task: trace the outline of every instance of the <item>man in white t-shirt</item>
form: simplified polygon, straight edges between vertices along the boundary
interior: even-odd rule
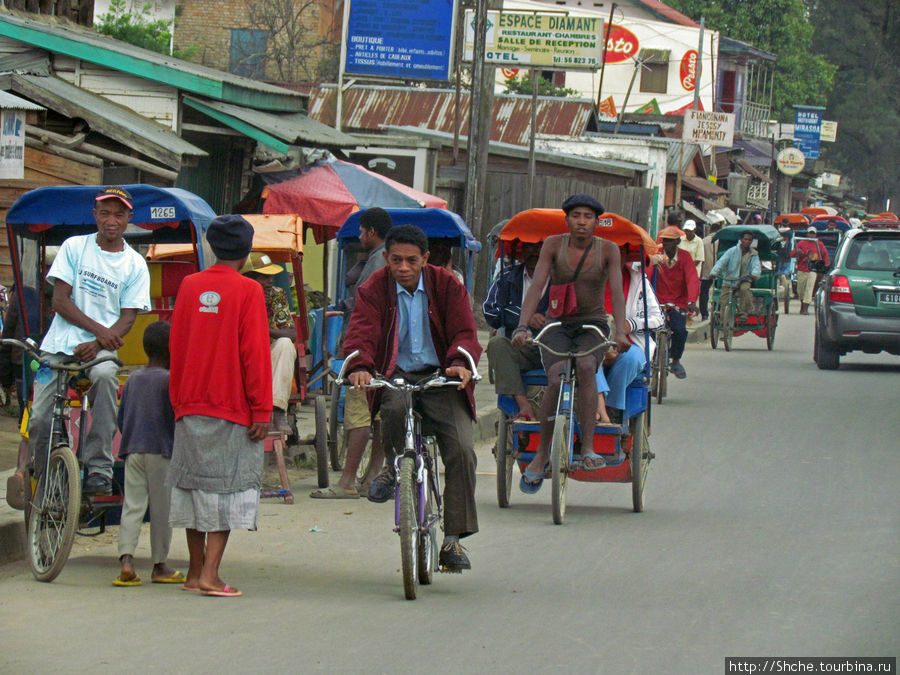
[[[85,362],[119,350],[137,315],[150,309],[148,268],[142,256],[124,241],[123,235],[133,211],[131,194],[120,186],[108,186],[97,194],[93,211],[98,231],[94,234],[74,236],[64,241],[47,275],[54,285],[52,304],[55,315],[41,346],[48,359],[58,361],[75,359]],[[82,447],[82,459],[87,475],[83,490],[88,494],[110,494],[112,490],[112,441],[116,428],[118,382],[116,377],[117,367],[113,362],[105,362],[90,369],[88,375],[92,383],[88,396],[91,403],[91,424]],[[44,469],[55,388],[52,379],[49,383],[36,383],[29,425],[30,456],[34,459],[35,470],[39,475]]]
[[[687,251],[691,256],[695,264],[699,277],[705,258],[705,250],[703,242],[700,238],[696,236],[696,224],[694,220],[688,219],[682,227],[684,235],[681,239],[678,248]]]

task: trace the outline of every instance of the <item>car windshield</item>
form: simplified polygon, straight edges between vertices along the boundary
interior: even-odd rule
[[[888,271],[900,268],[900,237],[858,237],[853,241],[847,257],[847,267],[854,270]]]

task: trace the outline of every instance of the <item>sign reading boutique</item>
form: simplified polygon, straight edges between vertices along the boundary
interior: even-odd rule
[[[546,13],[498,12],[491,10],[488,14],[488,26],[486,38],[486,62],[510,66],[553,68],[569,70],[584,69],[596,69],[600,67],[603,54],[603,20],[596,17],[583,17]],[[474,49],[474,10],[467,10],[465,22],[466,28],[464,59],[472,61]]]

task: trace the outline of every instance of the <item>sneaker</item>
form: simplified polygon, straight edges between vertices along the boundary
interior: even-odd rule
[[[442,545],[439,556],[439,563],[442,571],[451,572],[460,572],[463,570],[471,569],[471,563],[464,549],[458,541],[453,542]]]
[[[383,503],[394,497],[396,488],[396,478],[393,467],[392,462],[389,462],[382,470],[380,474],[373,479],[369,487],[368,494],[368,500],[377,503]]]
[[[676,378],[680,379],[684,379],[687,377],[686,372],[683,366],[679,363],[675,364],[670,364],[670,371]]]
[[[83,491],[86,494],[101,495],[112,495],[112,482],[109,477],[99,474],[90,474],[84,482]]]

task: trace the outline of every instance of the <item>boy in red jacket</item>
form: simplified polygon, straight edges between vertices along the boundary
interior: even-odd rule
[[[217,573],[231,529],[256,529],[263,460],[262,442],[268,432],[272,409],[272,381],[268,323],[262,285],[239,274],[251,250],[254,228],[240,215],[223,215],[212,221],[206,238],[216,257],[216,263],[205,271],[187,277],[180,286],[173,315],[170,339],[171,364],[170,393],[176,420],[174,446],[168,481],[172,486],[170,525],[185,528],[191,563],[183,589],[221,597],[236,597],[242,592],[224,583]]]
[[[428,264],[428,239],[419,228],[408,225],[394,226],[386,235],[384,256],[388,266],[376,272],[357,290],[356,303],[344,342],[345,354],[359,350],[359,356],[350,363],[349,383],[359,389],[368,384],[376,371],[387,377],[417,381],[429,376],[438,368],[462,382],[460,389],[440,388],[420,393],[417,403],[423,422],[436,435],[445,469],[444,512],[445,537],[438,560],[444,570],[459,572],[472,566],[458,539],[478,532],[475,498],[475,459],[472,424],[475,414],[472,376],[468,363],[457,347],[465,348],[477,362],[481,352],[467,291],[451,272]],[[369,499],[376,502],[385,502],[393,495],[396,482],[393,457],[404,445],[406,411],[403,395],[387,390],[379,390],[372,398],[373,415],[381,409],[384,449],[388,461],[384,471],[370,484]]]

